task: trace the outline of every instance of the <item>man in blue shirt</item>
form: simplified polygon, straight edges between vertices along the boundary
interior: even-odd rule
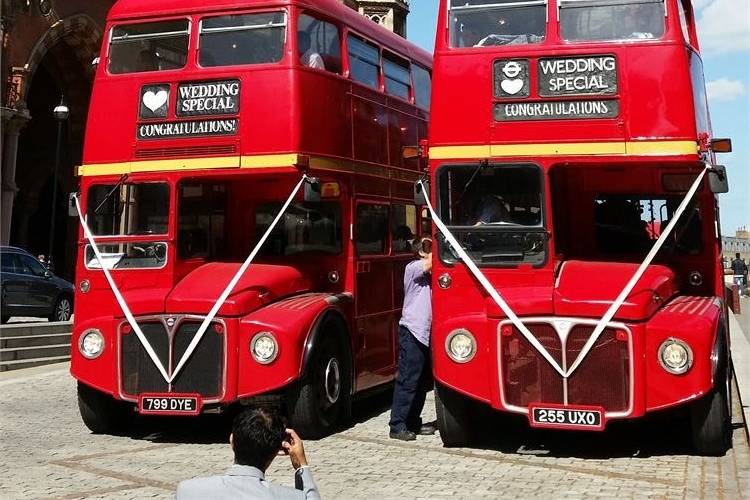
[[[425,434],[434,434],[435,425],[422,425],[421,413],[425,403],[426,395],[432,385],[430,353],[430,332],[432,319],[431,300],[431,292],[432,242],[428,237],[413,243],[413,251],[417,258],[406,266],[404,276],[404,301],[401,318],[399,322],[399,349],[398,372],[394,390],[390,424],[390,438],[408,441],[416,439],[416,433]]]

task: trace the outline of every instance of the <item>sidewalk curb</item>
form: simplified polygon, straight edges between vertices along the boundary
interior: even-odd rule
[[[738,395],[742,408],[744,420],[746,436],[750,443],[750,343],[733,312],[729,312],[729,324],[732,358],[735,379],[738,389]]]
[[[2,386],[18,382],[18,381],[34,379],[54,374],[63,374],[68,375],[70,370],[70,362],[66,361],[57,363],[8,371],[0,372],[0,386]]]

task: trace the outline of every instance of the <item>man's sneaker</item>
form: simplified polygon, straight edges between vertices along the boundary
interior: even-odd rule
[[[412,441],[416,440],[416,434],[408,430],[402,430],[400,431],[392,431],[388,434],[390,438],[404,441]]]

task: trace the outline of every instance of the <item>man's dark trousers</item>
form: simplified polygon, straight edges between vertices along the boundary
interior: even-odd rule
[[[430,348],[419,342],[406,327],[399,325],[399,349],[398,372],[395,384],[390,424],[391,431],[396,432],[407,430],[418,431],[422,424],[420,416],[424,406],[427,392],[432,388],[432,379],[430,353]]]

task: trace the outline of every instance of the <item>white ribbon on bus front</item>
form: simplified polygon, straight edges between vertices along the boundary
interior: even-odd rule
[[[499,293],[479,269],[434,211],[429,199],[429,193],[422,181],[418,181],[425,193],[427,207],[436,226],[472,273],[507,316],[510,321],[564,379],[570,377],[582,362],[610,321],[627,298],[671,233],[698,189],[710,166],[706,166],[698,176],[675,212],[671,220],[630,280],[597,324],[593,332],[576,359],[569,369],[564,370],[518,318]]]
[[[161,374],[165,381],[169,382],[169,376],[166,370],[135,320],[127,304],[122,296],[109,271],[108,266],[103,258],[91,232],[82,213],[79,201],[78,196],[74,194],[74,199],[79,219],[84,231],[84,234],[93,250],[98,263],[102,270],[108,283],[114,294],[116,299],[128,322],[154,364]]]
[[[277,215],[245,261],[219,297],[209,313],[204,319],[188,347],[170,377],[148,341],[143,334],[107,268],[102,257],[91,232],[82,214],[77,196],[75,198],[76,205],[82,227],[110,286],[128,322],[135,332],[149,356],[164,378],[167,383],[171,384],[175,379],[194,351],[221,307],[224,303],[267,239],[296,196],[302,186],[307,179],[307,175],[303,174],[302,178],[297,184]]]
[[[481,284],[513,324],[521,333],[553,367],[561,376],[565,377],[565,373],[563,369],[536,338],[520,320],[511,308],[476,265],[460,244],[440,219],[433,209],[429,198],[430,194],[425,185],[420,179],[419,183],[425,195],[427,207],[436,226],[444,236],[459,257],[469,269],[473,275]]]
[[[705,168],[700,173],[673,215],[671,220],[662,232],[654,245],[629,281],[601,319],[600,319],[590,337],[574,362],[567,371],[566,378],[573,374],[582,362],[608,324],[622,305],[666,241],[687,208],[690,202],[697,191],[710,167],[707,163]]]

